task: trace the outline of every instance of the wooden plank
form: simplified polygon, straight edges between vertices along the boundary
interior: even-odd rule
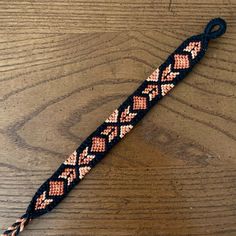
[[[159,28],[166,29],[173,29],[178,28],[191,29],[203,25],[211,18],[220,16],[226,18],[230,25],[234,26],[235,30],[236,19],[235,15],[236,9],[236,1],[234,0],[229,3],[224,0],[195,1],[191,0],[181,0],[157,1],[147,0],[127,1],[119,0],[107,1],[101,0],[97,1],[91,0],[87,1],[81,0],[76,0],[66,1],[62,0],[50,1],[43,0],[33,1],[12,1],[0,0],[0,28],[1,32],[5,32],[36,33],[40,32],[57,33],[66,32],[70,33],[75,32],[109,32],[139,29],[140,30],[154,30]]]

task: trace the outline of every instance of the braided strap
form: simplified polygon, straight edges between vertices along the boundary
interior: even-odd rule
[[[12,226],[8,227],[8,229],[0,236],[15,236],[17,235],[24,230],[25,226],[27,225],[30,220],[29,216],[28,214],[24,214],[23,216],[16,220],[16,221]]]
[[[52,210],[73,188],[76,184],[80,182],[89,171],[105,156],[107,152],[127,134],[143,117],[146,113],[180,81],[191,71],[193,67],[204,55],[207,49],[209,40],[218,37],[224,33],[226,29],[226,24],[224,20],[217,18],[209,22],[205,29],[204,33],[191,37],[182,43],[167,59],[161,66],[157,69],[140,85],[136,91],[125,100],[121,106],[117,109],[106,119],[104,123],[97,128],[60,166],[52,176],[38,189],[31,202],[26,212],[27,213],[8,229],[3,235],[16,235],[23,230],[24,226],[28,223],[29,219],[35,218]],[[214,26],[218,26],[217,30],[213,31]]]

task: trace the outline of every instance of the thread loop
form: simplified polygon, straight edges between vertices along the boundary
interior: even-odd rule
[[[208,40],[217,38],[224,34],[226,31],[227,26],[225,21],[221,18],[217,18],[210,20],[206,27],[204,31],[204,33]],[[217,27],[219,28],[214,30],[214,28],[215,28]]]

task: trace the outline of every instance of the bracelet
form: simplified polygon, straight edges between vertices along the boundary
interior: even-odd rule
[[[157,69],[138,87],[136,91],[127,98],[103,123],[88,137],[81,144],[60,166],[50,178],[45,181],[37,191],[31,201],[24,215],[20,218],[1,235],[4,236],[17,236],[31,220],[50,211],[59,204],[62,200],[84,177],[106,154],[109,150],[125,136],[144,116],[152,107],[184,78],[192,70],[194,65],[199,62],[204,55],[208,47],[208,43],[211,39],[215,39],[225,33],[226,29],[226,23],[222,18],[217,18],[211,20],[207,25],[203,33],[189,38],[182,43],[167,59],[161,66]],[[215,26],[219,28],[214,30]]]

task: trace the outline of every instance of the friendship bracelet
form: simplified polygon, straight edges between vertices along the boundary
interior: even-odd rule
[[[209,40],[214,39],[225,33],[226,29],[226,23],[222,18],[217,18],[210,21],[207,25],[203,33],[189,38],[180,45],[167,59],[161,66],[157,69],[139,86],[137,90],[126,99],[105,121],[102,125],[101,125],[88,137],[82,143],[60,166],[52,176],[42,184],[33,197],[24,215],[20,218],[1,235],[3,236],[17,236],[31,220],[50,211],[59,204],[62,200],[84,177],[107,153],[119,141],[139,122],[150,109],[175,86],[190,72],[195,64],[199,62],[204,55],[208,47]]]

